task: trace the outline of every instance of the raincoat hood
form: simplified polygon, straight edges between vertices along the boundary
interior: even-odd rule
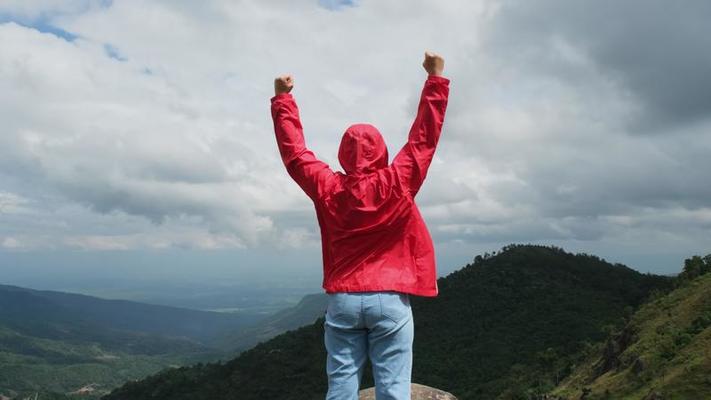
[[[362,174],[371,172],[388,166],[388,150],[383,138],[377,128],[369,124],[353,124],[344,133],[340,144],[338,156],[341,165],[346,174],[351,175]]]

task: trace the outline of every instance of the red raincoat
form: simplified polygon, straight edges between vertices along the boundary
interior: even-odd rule
[[[416,118],[410,130],[408,140],[389,166],[387,147],[379,131],[370,124],[354,124],[346,130],[341,140],[338,157],[345,173],[332,171],[329,165],[321,161],[306,147],[297,106],[292,95],[284,92],[271,98],[271,109],[278,148],[287,172],[313,201],[321,232],[323,265],[323,287],[327,293],[366,291],[396,291],[434,298],[438,293],[435,255],[432,239],[414,199],[425,178],[439,139],[448,99],[449,79],[431,75],[426,80],[421,96]]]

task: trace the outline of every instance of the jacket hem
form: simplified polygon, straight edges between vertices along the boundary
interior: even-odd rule
[[[431,82],[447,84],[447,86],[450,82],[450,79],[443,77],[445,76],[437,75],[429,75],[427,79],[427,81]]]
[[[333,285],[329,286],[323,286],[327,294],[342,292],[360,292],[383,291],[396,291],[424,297],[436,297],[438,294],[438,288],[427,289],[413,288],[409,286],[397,285],[380,285],[382,286],[374,285]]]

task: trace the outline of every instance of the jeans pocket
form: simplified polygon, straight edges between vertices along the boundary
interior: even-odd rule
[[[410,303],[409,294],[398,292],[383,292],[379,294],[382,316],[396,323],[409,316],[410,311]]]
[[[329,295],[329,299],[326,312],[326,318],[331,321],[341,324],[354,325],[357,321],[358,316],[357,312],[354,308],[354,296],[346,293],[335,293]]]

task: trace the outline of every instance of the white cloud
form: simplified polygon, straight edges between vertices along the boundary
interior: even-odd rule
[[[23,205],[28,204],[29,200],[21,196],[14,193],[8,192],[4,192],[0,191],[0,214],[16,214],[21,213],[27,208]]]
[[[639,246],[663,246],[669,232],[691,243],[699,243],[698,230],[706,228],[711,196],[703,174],[710,168],[708,121],[677,116],[665,124],[650,109],[666,104],[657,93],[638,89],[650,72],[637,80],[631,65],[621,64],[604,51],[617,38],[612,34],[599,38],[558,20],[555,7],[532,9],[520,4],[489,1],[435,3],[418,1],[405,8],[395,1],[359,2],[353,7],[320,7],[317,2],[113,2],[15,2],[3,4],[0,13],[24,17],[23,26],[10,22],[0,24],[0,183],[1,201],[25,209],[25,216],[0,214],[3,248],[61,246],[94,250],[175,247],[216,248],[265,246],[318,248],[320,243],[312,205],[283,169],[274,140],[269,112],[273,76],[292,71],[308,146],[338,170],[336,154],[342,132],[353,122],[370,122],[381,129],[393,157],[405,140],[425,76],[420,66],[423,50],[433,49],[446,56],[446,75],[452,79],[450,103],[438,153],[417,200],[438,242],[580,241],[609,249],[613,241]],[[41,15],[50,24],[78,36],[72,41],[28,27]],[[656,123],[664,133],[639,134],[640,120]],[[690,44],[688,54],[677,48],[675,66],[690,62],[695,48]],[[585,8],[617,7],[590,3]],[[557,21],[540,27],[538,20]],[[121,55],[112,59],[107,47]]]

